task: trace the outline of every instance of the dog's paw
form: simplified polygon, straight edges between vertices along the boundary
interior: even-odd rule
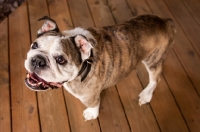
[[[139,104],[140,106],[144,104],[149,103],[151,100],[153,95],[153,91],[154,91],[157,85],[157,83],[152,81],[153,82],[150,82],[147,86],[139,95]]]
[[[148,91],[144,90],[139,94],[139,104],[140,106],[144,104],[149,103],[151,101],[153,92]]]
[[[83,115],[85,119],[85,121],[95,119],[98,117],[99,113],[99,107],[96,107],[92,108],[88,108],[83,111]]]

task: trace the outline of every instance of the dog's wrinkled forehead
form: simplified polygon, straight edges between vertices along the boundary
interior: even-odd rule
[[[68,58],[67,56],[68,56],[67,52],[66,51],[66,45],[69,45],[70,44],[69,41],[63,41],[63,38],[58,36],[49,36],[43,35],[45,36],[42,36],[38,38],[31,44],[31,48],[30,52],[34,53],[35,54],[40,54],[45,56],[49,58],[50,58],[62,55]],[[36,47],[37,46],[37,49],[33,49]],[[36,43],[36,46],[35,45]]]
[[[54,36],[50,35],[50,36],[45,35],[43,36],[42,36],[36,39],[34,43],[32,44],[37,43],[39,49],[43,49],[53,47],[55,45],[59,45],[61,42],[61,38],[58,36]]]

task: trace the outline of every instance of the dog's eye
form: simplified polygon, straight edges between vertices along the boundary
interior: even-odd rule
[[[59,56],[55,58],[56,62],[62,65],[66,63],[67,62],[64,58],[63,56]]]
[[[33,42],[33,44],[31,46],[32,49],[37,49],[38,47],[38,43],[37,42]]]

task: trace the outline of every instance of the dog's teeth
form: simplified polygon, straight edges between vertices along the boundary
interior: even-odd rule
[[[42,82],[40,82],[36,84],[38,85],[38,86],[42,84]]]
[[[27,74],[27,78],[30,78],[30,74]]]

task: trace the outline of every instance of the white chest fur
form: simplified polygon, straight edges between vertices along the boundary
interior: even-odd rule
[[[83,95],[81,95],[78,93],[74,92],[74,90],[70,87],[68,86],[67,82],[63,84],[64,88],[71,94],[75,97],[81,100],[83,97]]]

